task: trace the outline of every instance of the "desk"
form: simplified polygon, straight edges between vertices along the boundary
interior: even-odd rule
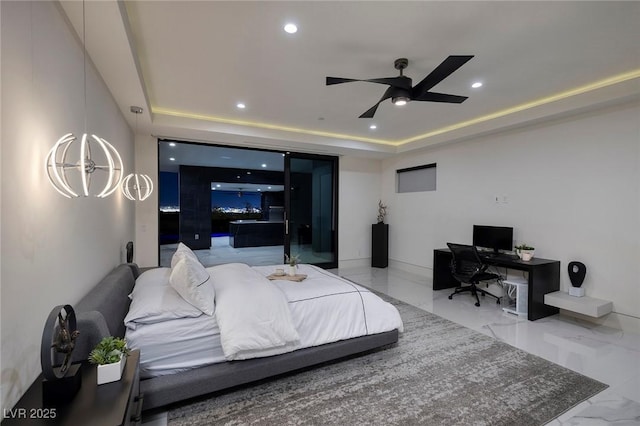
[[[516,259],[494,258],[485,258],[481,257],[484,262],[492,266],[524,271],[528,272],[528,320],[532,321],[558,313],[560,309],[545,304],[543,295],[560,290],[560,261],[540,258],[535,258],[526,262]],[[448,248],[444,249],[434,249],[433,276],[433,290],[438,290],[456,287],[460,285],[451,275],[450,266],[452,255]]]

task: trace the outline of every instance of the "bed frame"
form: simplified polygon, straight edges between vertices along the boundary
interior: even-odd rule
[[[326,362],[361,353],[398,342],[398,329],[387,332],[350,339],[269,357],[219,363],[178,373],[142,380],[139,385],[144,396],[143,410],[153,409],[176,402],[301,369]],[[124,319],[128,311],[130,302],[129,296],[141,271],[135,263],[119,265],[104,278],[74,307],[77,318],[77,325],[80,332],[73,355],[74,362],[85,361],[92,348],[104,337],[109,335],[124,337],[125,332]]]

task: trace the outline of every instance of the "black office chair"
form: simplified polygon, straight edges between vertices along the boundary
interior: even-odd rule
[[[500,304],[500,298],[485,290],[479,288],[478,284],[483,281],[497,280],[501,282],[503,278],[498,274],[486,272],[488,265],[484,264],[481,259],[475,246],[450,243],[447,244],[452,254],[451,268],[452,276],[461,283],[461,286],[456,288],[454,292],[447,298],[451,299],[456,294],[464,292],[470,292],[475,296],[476,300],[475,306],[480,306],[479,293],[483,296],[488,295],[496,299],[496,303]],[[468,284],[468,286],[462,286],[462,284]]]

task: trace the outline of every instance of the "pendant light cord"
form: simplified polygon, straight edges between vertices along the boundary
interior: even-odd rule
[[[85,4],[85,0],[83,0],[82,5],[83,34],[83,64],[84,86],[84,133],[87,134],[87,89],[86,66],[86,29]]]

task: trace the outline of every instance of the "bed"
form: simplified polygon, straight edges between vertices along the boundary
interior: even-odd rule
[[[147,410],[371,350],[395,343],[402,328],[402,321],[396,309],[365,288],[311,265],[299,265],[298,273],[308,275],[303,282],[294,282],[282,279],[268,280],[276,266],[252,267],[242,264],[229,264],[205,268],[207,277],[202,275],[197,279],[205,279],[197,289],[206,296],[198,302],[207,301],[213,295],[215,302],[212,313],[202,303],[188,304],[170,280],[179,267],[155,268],[141,272],[135,264],[123,264],[116,268],[75,306],[80,334],[74,354],[75,360],[82,360],[103,335],[126,336],[130,346],[141,351],[141,391],[144,395],[143,409]],[[278,319],[277,324],[262,324],[274,318]],[[201,291],[206,282],[207,291]]]

